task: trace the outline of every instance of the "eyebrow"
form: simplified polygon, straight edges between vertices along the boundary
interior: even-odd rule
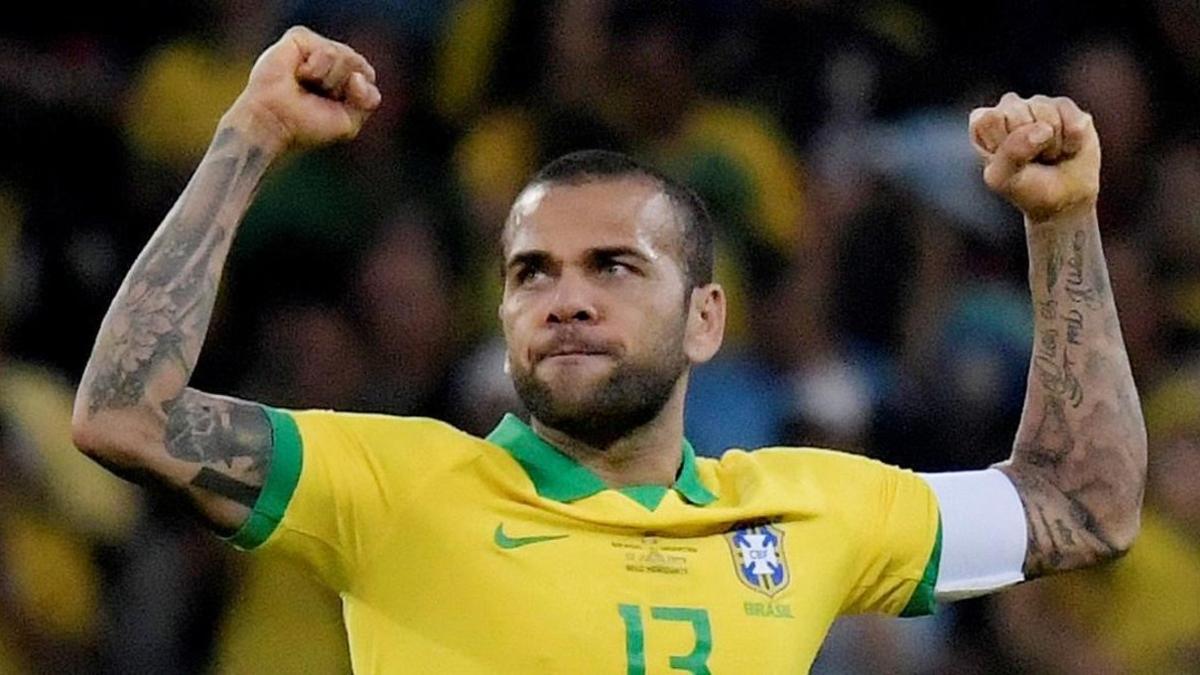
[[[612,247],[602,247],[590,249],[587,252],[586,257],[591,260],[603,260],[626,257],[634,258],[642,262],[648,263],[652,262],[650,258],[637,249],[626,246],[614,246]]]
[[[646,263],[652,262],[650,258],[640,251],[634,248],[626,246],[610,246],[593,248],[586,251],[585,258],[590,261],[605,260],[626,257],[633,258]],[[537,267],[547,267],[553,262],[553,255],[543,250],[522,251],[512,256],[504,266],[507,271],[520,266]]]
[[[552,256],[548,252],[539,250],[532,250],[519,253],[511,257],[504,265],[504,270],[511,270],[517,267],[544,267],[549,265],[552,260]]]

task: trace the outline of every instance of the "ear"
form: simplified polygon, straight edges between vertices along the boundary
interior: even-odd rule
[[[701,287],[692,288],[691,293],[684,339],[684,351],[690,362],[696,364],[707,362],[717,353],[723,341],[726,316],[726,294],[719,284],[712,283]]]

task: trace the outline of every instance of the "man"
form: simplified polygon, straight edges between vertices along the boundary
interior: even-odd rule
[[[1096,216],[1100,146],[1090,118],[1066,99],[1006,97],[971,116],[971,138],[986,162],[985,181],[1025,212],[1037,333],[1026,404],[1011,460],[996,470],[922,477],[855,456],[801,448],[729,453],[720,461],[697,459],[681,432],[688,367],[711,358],[721,344],[726,298],[711,278],[711,231],[703,207],[689,191],[617,154],[572,154],[545,167],[515,202],[504,232],[505,291],[500,309],[510,372],[532,416],[530,426],[509,416],[484,440],[432,420],[280,410],[188,389],[235,229],[269,163],[287,148],[353,137],[379,100],[372,67],[352,49],[295,27],[261,56],[245,90],[226,114],[195,176],[131,270],[106,317],[78,393],[72,430],[79,448],[107,466],[139,480],[162,482],[186,495],[198,513],[239,547],[278,550],[302,558],[342,597],[356,671],[524,672],[794,672],[808,668],[829,625],[838,614],[872,611],[911,615],[930,611],[933,601],[986,592],[1029,578],[1095,564],[1125,552],[1137,532],[1145,463],[1145,433],[1102,258]]]

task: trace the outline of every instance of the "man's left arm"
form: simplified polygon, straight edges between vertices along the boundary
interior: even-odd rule
[[[995,107],[974,110],[970,123],[972,142],[985,161],[984,178],[989,187],[1017,206],[1025,215],[1035,334],[1024,408],[1010,460],[997,467],[1013,481],[1024,507],[1027,532],[1024,577],[1031,578],[1092,565],[1124,554],[1137,535],[1146,469],[1146,434],[1138,397],[1123,341],[1101,245],[1096,209],[1099,186],[1100,144],[1091,118],[1069,99],[1038,96],[1026,99],[1007,93]]]

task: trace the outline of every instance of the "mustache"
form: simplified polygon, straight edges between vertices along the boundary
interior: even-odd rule
[[[572,354],[599,354],[613,356],[617,355],[621,352],[619,344],[611,340],[585,334],[572,326],[556,330],[543,342],[537,345],[534,354],[536,363],[551,357]]]

